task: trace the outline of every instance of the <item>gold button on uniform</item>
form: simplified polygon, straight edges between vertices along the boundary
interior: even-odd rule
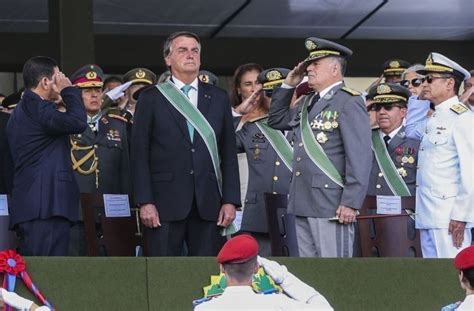
[[[278,176],[274,176],[273,179],[275,181],[279,180],[278,179]]]
[[[379,185],[378,183],[376,186],[377,189],[380,189],[381,187],[380,183]]]
[[[298,170],[295,174],[296,176],[300,176],[301,174]]]
[[[281,164],[279,163],[281,162],[277,161],[276,160],[275,165],[279,166]]]

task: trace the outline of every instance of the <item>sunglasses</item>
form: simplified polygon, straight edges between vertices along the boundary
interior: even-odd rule
[[[401,109],[406,107],[404,107],[396,104],[386,104],[382,105],[373,105],[371,108],[372,112],[373,111],[379,112],[382,108],[387,111],[391,111],[394,107],[397,107]]]
[[[429,75],[425,76],[422,80],[422,82],[426,81],[429,84],[433,83],[434,80],[439,79],[448,79],[452,77],[448,76],[434,76]]]
[[[416,79],[408,80],[402,80],[399,84],[407,88],[408,88],[410,84],[414,86],[414,87],[418,87],[423,83],[423,79],[419,78],[414,78]]]

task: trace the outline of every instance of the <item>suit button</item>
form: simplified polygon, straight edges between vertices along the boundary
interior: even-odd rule
[[[191,152],[194,153],[195,151],[194,147],[193,149],[192,147]]]
[[[302,161],[301,160],[301,157],[297,157],[296,160],[298,162]]]
[[[383,177],[383,173],[381,172],[379,172],[378,177]]]
[[[190,175],[193,175],[194,174],[194,170],[190,170]]]
[[[303,143],[301,141],[298,145],[299,147],[303,147]]]
[[[272,191],[272,194],[276,194],[278,193],[274,191],[273,193]]]
[[[296,176],[300,176],[301,174],[298,170],[295,174]]]
[[[97,149],[98,147],[97,143],[96,145],[95,143],[94,148]]]
[[[424,151],[424,148],[419,149],[422,151]]]
[[[248,199],[245,199],[245,203],[249,202],[248,201]]]
[[[278,176],[274,176],[273,179],[275,181],[279,180],[278,179]]]
[[[328,188],[328,184],[326,184],[325,183],[324,188]]]
[[[281,162],[277,161],[276,160],[275,165],[279,166],[281,164],[279,163]]]
[[[378,183],[376,186],[377,189],[380,189],[381,187],[380,183],[379,185]]]

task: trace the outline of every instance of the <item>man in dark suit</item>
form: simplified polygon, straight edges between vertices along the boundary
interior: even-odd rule
[[[189,255],[215,256],[220,246],[219,228],[228,227],[234,219],[236,206],[240,206],[240,191],[235,138],[230,105],[227,94],[222,90],[214,86],[200,82],[198,78],[200,63],[200,42],[197,35],[187,32],[180,32],[170,35],[164,45],[164,58],[172,74],[172,80],[144,90],[139,96],[132,133],[132,167],[135,201],[140,207],[140,217],[146,229],[149,254],[153,256],[162,255],[174,256],[182,254],[185,241]],[[185,117],[177,107],[192,111],[192,117]],[[168,97],[167,90],[172,93],[172,98]],[[206,131],[209,135],[200,135]]]
[[[45,256],[66,255],[68,250],[70,222],[78,219],[79,190],[70,165],[69,135],[82,132],[87,128],[86,115],[79,90],[71,87],[71,83],[58,68],[57,63],[51,58],[38,56],[28,60],[23,67],[25,91],[22,99],[12,114],[7,125],[7,134],[14,164],[14,181],[11,205],[11,226],[17,229],[20,237],[20,251],[23,255],[34,256]],[[59,101],[61,97],[66,107],[66,112],[59,112],[54,101]]]

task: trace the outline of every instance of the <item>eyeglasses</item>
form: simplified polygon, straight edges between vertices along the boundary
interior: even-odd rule
[[[448,76],[434,76],[428,75],[426,76],[422,79],[423,83],[425,81],[429,84],[433,83],[434,80],[439,79],[448,79],[452,77]]]
[[[399,84],[407,88],[408,88],[410,84],[414,86],[414,87],[418,87],[423,83],[423,79],[419,78],[414,78],[416,79],[408,80],[402,80]]]
[[[396,104],[386,104],[382,105],[373,105],[371,108],[372,112],[373,111],[379,112],[382,108],[387,111],[391,111],[394,107],[397,107],[401,109],[406,107],[404,107]]]

